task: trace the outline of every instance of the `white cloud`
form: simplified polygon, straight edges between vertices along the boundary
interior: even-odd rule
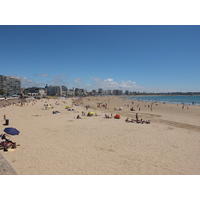
[[[95,77],[89,79],[93,80],[92,81],[92,83],[85,83],[82,78],[75,78],[74,80],[70,80],[69,82],[69,78],[64,75],[60,75],[56,76],[51,80],[44,83],[40,82],[36,82],[35,80],[25,77],[14,76],[17,78],[20,78],[21,80],[21,86],[22,88],[35,87],[45,87],[46,83],[48,83],[48,85],[55,85],[53,86],[60,85],[64,85],[69,88],[75,87],[79,88],[86,89],[89,91],[93,90],[94,89],[103,88],[104,90],[111,89],[109,90],[119,89],[125,91],[125,90],[134,91],[138,91],[142,92],[144,91],[146,92],[151,90],[152,89],[136,85],[136,82],[128,80],[129,81],[125,81],[123,80],[119,82],[115,81],[113,78],[103,79]],[[42,75],[45,76],[45,74]]]
[[[63,74],[56,76],[53,78],[54,79],[48,82],[50,85],[55,85],[53,86],[60,85],[58,86],[65,85],[66,86],[70,83],[66,80],[68,79],[64,76],[66,75],[61,75]]]
[[[80,78],[74,78],[76,79],[72,82],[77,83],[78,83],[82,82],[82,79]]]
[[[37,76],[44,77],[48,77],[50,75],[48,74],[40,74]]]
[[[20,78],[21,80],[21,86],[22,88],[35,87],[44,87],[44,83],[40,82],[37,82],[33,80],[26,77],[22,77]]]
[[[85,85],[81,78],[75,78],[74,80],[70,80],[69,78],[64,75],[60,75],[56,76],[53,78],[54,79],[48,82],[51,85],[55,85],[53,86],[58,85],[64,85],[69,88],[75,87],[80,88],[84,88],[85,86]]]
[[[125,91],[125,90],[134,91],[139,91],[144,90],[147,88],[140,86],[136,85],[136,82],[128,80],[128,81],[121,80],[123,81],[119,82],[118,82],[111,78],[106,79],[96,78],[92,77],[94,78],[90,78],[93,80],[93,84],[87,85],[88,88],[92,87],[96,89],[100,88],[107,89],[112,89],[110,90],[119,89]]]

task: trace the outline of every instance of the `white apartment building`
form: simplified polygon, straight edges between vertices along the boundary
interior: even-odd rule
[[[6,96],[7,95],[20,94],[21,82],[20,78],[17,78],[9,76],[0,75],[0,88]]]

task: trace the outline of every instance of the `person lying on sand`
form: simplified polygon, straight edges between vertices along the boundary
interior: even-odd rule
[[[83,119],[78,115],[77,115],[77,119]]]
[[[61,113],[59,111],[55,111],[51,112],[54,114]]]
[[[107,114],[105,114],[105,118],[112,118],[112,114],[111,113],[111,117]]]
[[[139,123],[143,124],[144,122],[142,119],[140,120],[136,120],[137,123]]]
[[[129,122],[134,123],[134,120],[132,118],[130,121],[128,117],[125,121],[125,122]]]

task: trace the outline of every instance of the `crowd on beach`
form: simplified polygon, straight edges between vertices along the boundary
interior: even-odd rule
[[[58,105],[64,105],[67,111],[71,111],[75,113],[79,113],[79,111],[76,111],[75,107],[78,106],[80,106],[77,99],[73,99],[72,102],[73,103],[69,106],[65,106],[66,105],[68,105],[67,99],[66,101],[62,101],[62,103],[59,102],[59,100],[55,100],[55,106]],[[81,115],[79,114],[74,118],[79,119],[86,119],[82,117],[88,116],[87,117],[95,116],[99,116],[97,113],[97,112],[90,111],[91,109],[89,104],[81,107],[85,108],[82,110]],[[136,115],[135,119],[129,119],[129,117],[126,118],[125,122],[137,123],[144,124],[150,124],[150,120],[146,120],[140,119],[138,117],[138,113],[136,113]],[[118,114],[113,115],[113,113],[107,114],[109,113],[105,113],[104,116],[105,119],[120,119],[121,117],[121,115],[117,113]],[[45,100],[44,107],[45,108],[41,108],[44,110],[54,109],[54,105],[48,103],[49,100]],[[106,110],[108,108],[108,104],[106,103],[97,103],[97,110],[102,108]],[[114,108],[114,112],[121,111],[123,110],[123,107],[119,107],[119,109]],[[62,112],[57,110],[56,110],[52,110],[52,114],[57,114]],[[130,111],[135,111],[135,110],[132,105],[132,108],[131,106]],[[126,106],[129,107],[128,103]],[[102,110],[101,111],[102,113]]]
[[[124,108],[122,107],[123,106],[134,114],[135,112],[135,118],[132,117],[134,116],[129,115],[125,120],[126,123],[148,124],[152,123],[151,122],[148,118],[148,120],[141,119],[145,116],[143,116],[140,120],[138,116],[138,111],[140,112],[142,109],[142,107],[151,111],[153,110],[153,107],[159,106],[161,103],[147,103],[143,104],[143,106],[140,105],[140,101],[134,101],[130,101],[129,104],[125,103],[119,108],[114,107],[113,112],[118,113],[116,114],[110,113],[105,113],[104,110],[108,111],[108,103],[106,102],[97,103],[95,110],[100,110],[101,113],[104,112],[104,117],[106,119],[119,119],[121,118],[120,113],[121,110],[122,112]],[[46,110],[53,109],[60,105],[64,105],[67,111],[71,111],[78,114],[73,118],[80,119],[85,119],[84,116],[99,116],[95,111],[91,114],[90,110],[92,110],[90,103],[91,101],[86,104],[81,106],[81,107],[85,109],[81,112],[82,116],[80,115],[78,110],[77,112],[76,112],[75,108],[76,106],[80,106],[80,101],[81,102],[79,98],[69,99],[73,101],[72,102],[71,105],[67,106],[69,103],[68,99],[63,99],[55,98],[53,104],[51,100],[49,104],[49,99],[42,99],[39,101],[44,102],[44,106],[41,110]],[[18,99],[10,101],[6,100],[0,102],[0,107],[5,107],[13,105],[14,106],[18,106],[35,105],[37,102],[36,98],[25,102],[23,102]],[[52,114],[57,114],[62,112],[57,110],[52,110]],[[185,107],[189,110],[189,106],[182,105],[181,109],[183,110]],[[31,115],[34,116],[42,116],[40,115]],[[126,101],[123,98],[122,101]]]
[[[135,114],[135,118],[132,117],[134,116],[128,115],[130,116],[126,117],[125,122],[130,123],[146,124],[150,124],[151,123],[149,119],[147,120],[142,119],[144,116],[140,119],[139,120],[138,113],[134,113],[145,109],[147,109],[152,112],[154,107],[155,108],[161,104],[161,103],[156,103],[148,102],[144,104],[140,105],[140,101],[134,101],[127,103],[129,104],[125,103],[120,107],[116,108],[116,107],[113,109],[113,113],[112,113],[108,114],[107,112],[105,113],[108,110],[108,106],[109,100],[108,103],[106,102],[97,103],[95,110],[102,112],[104,112],[104,118],[107,119],[119,119],[121,118],[120,113],[120,111],[123,111],[124,107]],[[61,111],[55,110],[56,106],[63,105],[69,105],[66,103],[69,103],[68,99],[64,99],[62,100],[58,98],[54,99],[54,103],[53,104],[51,100],[49,104],[49,99],[41,99],[40,101],[44,102],[44,106],[41,110],[46,110],[53,109],[51,114],[56,114],[61,113]],[[38,100],[34,99],[30,100],[26,102],[23,102],[18,99],[18,100],[9,101],[5,100],[1,101],[0,103],[0,107],[15,106],[19,106],[34,105],[36,104]],[[84,119],[84,116],[99,116],[95,111],[92,115],[88,115],[88,112],[92,109],[89,102],[93,102],[88,100],[88,104],[82,105],[81,106],[85,109],[81,111],[82,116],[78,113],[75,118],[80,119]],[[65,107],[66,110],[69,111],[76,113],[75,106],[80,106],[80,103],[79,98],[74,98],[71,105]],[[184,108],[189,109],[189,106],[182,105],[181,107],[182,111]],[[122,102],[124,101],[126,100],[122,100]],[[115,111],[115,115],[113,114]],[[34,115],[37,116],[39,115]]]
[[[37,100],[34,100],[36,99],[24,101],[17,99],[10,100],[12,99],[8,100],[0,100],[0,108],[11,106],[22,106],[29,105],[31,103],[33,105],[35,105],[37,102]]]
[[[72,99],[71,104],[72,105],[67,106],[65,106],[69,104],[69,101],[67,100],[62,101],[62,104],[60,100],[61,99],[55,99],[54,104],[55,102],[55,106],[49,99],[42,99],[41,102],[45,101],[44,102],[44,106],[42,109],[42,110],[46,110],[53,109],[52,114],[57,114],[62,112],[54,109],[56,106],[63,105],[67,111],[71,111],[78,114],[76,117],[76,119],[85,119],[85,116],[89,117],[94,116],[100,116],[102,115],[98,115],[97,112],[93,112],[89,104],[81,107],[85,109],[81,111],[82,116],[79,114],[80,109],[78,109],[79,111],[76,111],[76,106],[80,106],[80,105],[77,100],[78,99]],[[11,102],[6,101],[1,103],[2,108],[3,107],[10,106],[22,106],[35,105],[37,102],[37,100],[33,99],[26,102],[23,102],[19,100],[14,100]],[[114,107],[114,112],[118,113],[114,115],[113,113],[105,113],[104,116],[105,119],[121,119],[121,115],[118,112],[123,110],[123,107],[119,107],[119,109],[115,108]],[[126,123],[150,124],[150,120],[144,121],[146,120],[140,119],[139,120],[138,113],[136,113],[135,119],[129,119],[129,117],[128,116],[125,120]],[[103,110],[101,110],[101,108],[107,110],[108,106],[108,104],[106,103],[97,103],[97,108],[94,110],[96,110],[100,109],[101,114]],[[135,111],[135,109],[133,107],[133,103],[132,101],[132,106],[130,109],[130,111]],[[5,121],[6,119],[6,115],[5,113],[3,117]],[[123,104],[128,108],[129,108],[129,105],[127,104]],[[34,116],[42,116],[37,114],[38,115],[31,115]],[[139,106],[140,105],[137,105],[137,109]]]
[[[139,120],[138,117],[138,113],[136,113],[136,118],[134,119],[129,119],[129,117],[126,118],[125,122],[137,123],[144,124],[150,124],[150,120],[146,120],[146,121],[142,119]],[[107,119],[119,119],[121,118],[120,114],[115,114],[114,116],[111,112],[110,114],[106,113],[105,112],[104,118]],[[108,108],[108,104],[106,103],[97,103],[97,110],[98,108],[102,108],[106,109]],[[95,114],[92,112],[88,112],[87,116],[98,116],[96,112]],[[123,107],[119,107],[119,109],[114,108],[114,111],[122,111],[123,109]],[[87,105],[86,104],[85,109],[87,112],[90,107],[90,105]],[[79,115],[77,115],[76,119],[84,119]],[[85,116],[86,114],[86,112],[84,111],[82,111],[82,116]],[[130,111],[134,111],[136,110],[132,107],[131,109],[130,107]],[[126,106],[129,107],[129,105]],[[68,109],[72,110],[69,108],[68,108]],[[73,111],[75,110],[73,109],[72,109]]]

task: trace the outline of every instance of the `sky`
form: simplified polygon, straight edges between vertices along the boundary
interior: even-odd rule
[[[105,89],[117,89],[144,92],[200,92],[200,26],[186,25],[103,25],[29,25],[0,25],[0,75],[20,77],[22,81],[22,87],[44,87],[46,84],[51,85],[65,85],[70,89],[74,87],[83,88],[89,90],[101,88]]]

